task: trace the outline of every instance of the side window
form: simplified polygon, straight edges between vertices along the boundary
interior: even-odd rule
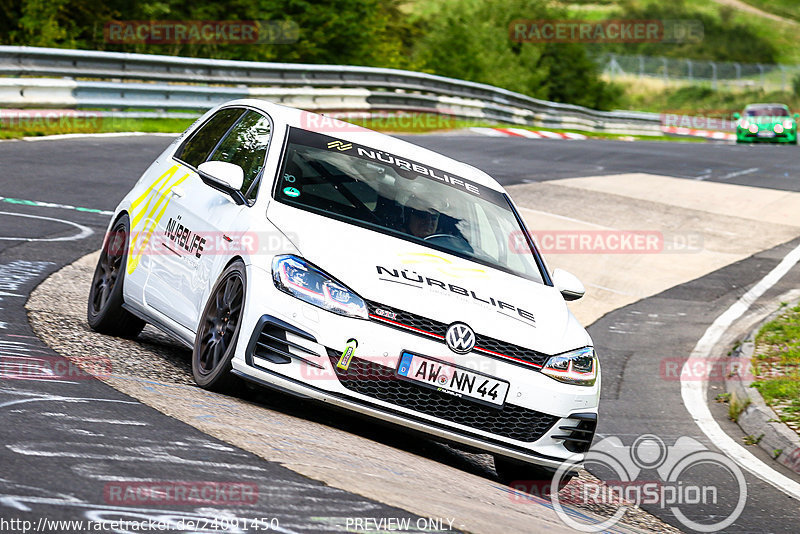
[[[234,126],[209,158],[210,161],[221,161],[238,165],[243,169],[244,175],[243,185],[241,191],[250,199],[255,198],[255,191],[250,191],[251,187],[264,166],[268,145],[271,135],[271,123],[267,117],[255,111],[248,111],[240,121]]]
[[[204,162],[222,137],[239,118],[244,114],[245,110],[240,108],[227,108],[219,111],[193,134],[182,146],[174,156],[186,163],[195,167]]]

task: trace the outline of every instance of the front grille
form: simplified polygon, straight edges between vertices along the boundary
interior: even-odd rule
[[[344,371],[336,367],[339,356],[335,351],[328,349],[329,355],[333,366],[342,385],[351,391],[421,413],[497,435],[525,442],[533,442],[541,438],[555,423],[559,418],[551,415],[508,404],[501,409],[481,405],[411,383],[396,377],[394,369],[359,358],[353,358],[348,370]]]
[[[378,322],[387,326],[399,329],[422,336],[436,339],[443,342],[449,325],[372,301],[366,301],[371,320]],[[528,367],[541,368],[550,356],[545,354],[486,336],[476,332],[476,342],[474,350],[484,354],[504,359]],[[387,317],[378,313],[378,309],[394,314],[393,318]]]
[[[376,320],[385,324],[392,326],[388,319],[404,326],[423,331],[434,337],[444,339],[448,326],[443,323],[401,310],[371,301],[366,301],[371,319]],[[377,313],[378,309],[391,312],[395,317],[387,318]]]

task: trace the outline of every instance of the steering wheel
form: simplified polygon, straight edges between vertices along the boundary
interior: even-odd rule
[[[465,238],[459,236],[455,236],[451,234],[445,234],[442,233],[438,234],[432,234],[422,239],[425,241],[429,241],[440,246],[457,251],[472,253],[473,249]]]

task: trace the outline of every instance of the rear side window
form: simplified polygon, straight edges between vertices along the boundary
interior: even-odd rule
[[[221,142],[209,159],[211,161],[221,161],[238,165],[243,169],[244,179],[241,192],[249,198],[254,197],[254,190],[248,196],[248,192],[264,166],[268,146],[271,135],[271,123],[267,117],[254,111],[248,111]]]
[[[195,168],[206,160],[212,151],[234,123],[244,114],[245,110],[240,108],[227,108],[219,111],[196,131],[190,139],[186,141],[176,154],[175,157]]]

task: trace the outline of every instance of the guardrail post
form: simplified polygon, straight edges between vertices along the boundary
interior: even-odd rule
[[[708,63],[710,63],[712,70],[712,88],[715,89],[717,88],[717,67],[715,62],[712,61]]]

